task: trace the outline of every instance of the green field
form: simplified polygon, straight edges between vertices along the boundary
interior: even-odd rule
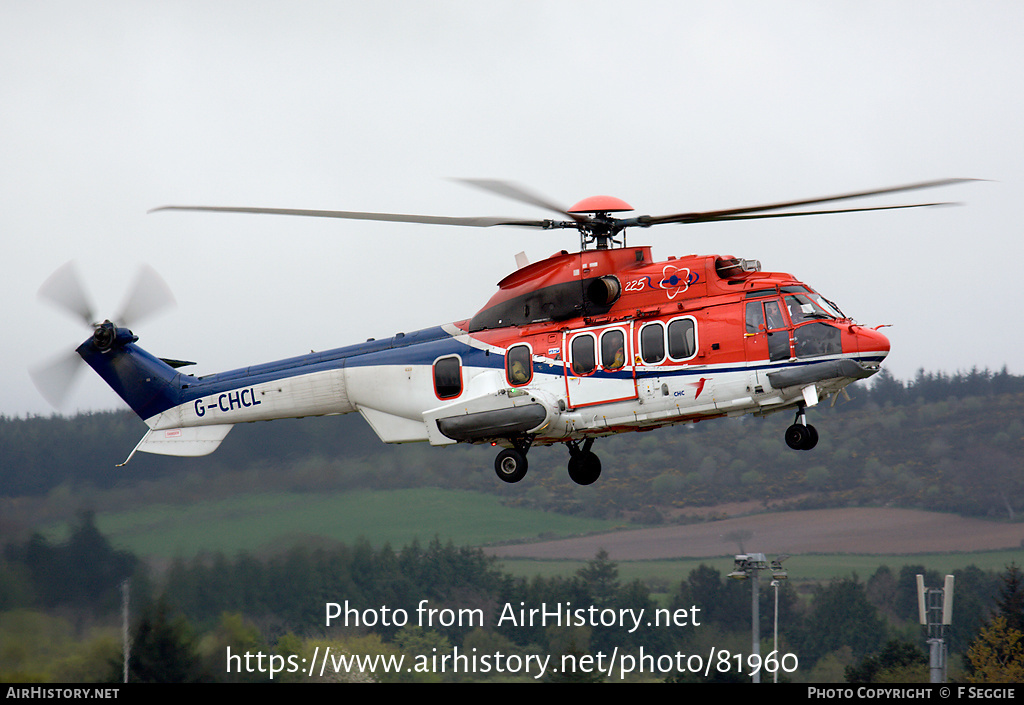
[[[424,544],[436,538],[460,545],[488,545],[604,533],[624,529],[622,522],[571,517],[544,511],[504,507],[496,496],[459,490],[409,489],[389,491],[360,491],[326,494],[294,493],[262,493],[184,505],[157,504],[131,510],[101,513],[96,518],[98,527],[114,545],[159,563],[175,557],[187,558],[206,552],[269,554],[298,543],[353,542],[363,537],[377,547],[386,543],[397,549],[416,540]],[[904,565],[920,565],[943,574],[972,564],[986,570],[1001,571],[1012,561],[1021,562],[1020,550],[950,554],[906,555],[798,555],[785,562],[792,581],[824,581],[854,573],[865,580],[882,564],[895,570]],[[699,559],[618,561],[620,578],[668,586],[676,583],[704,562],[727,574],[733,567],[730,556]],[[522,576],[571,574],[582,565],[581,561],[506,559],[500,565],[509,573]],[[56,540],[64,537],[66,525],[45,532]]]
[[[465,491],[430,489],[383,491],[359,491],[330,494],[287,493],[250,494],[217,501],[208,501],[185,505],[151,505],[138,509],[98,514],[96,520],[98,528],[114,545],[151,559],[187,558],[202,552],[223,552],[230,555],[243,551],[257,553],[286,548],[299,541],[334,541],[352,543],[363,537],[376,547],[388,543],[396,549],[418,539],[422,544],[437,538],[444,542],[475,545],[524,541],[610,531],[622,523],[564,516],[544,511],[505,508],[495,496]],[[63,536],[66,526],[46,532],[58,540]]]

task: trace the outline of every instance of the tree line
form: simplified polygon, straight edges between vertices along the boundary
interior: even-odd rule
[[[147,486],[162,501],[172,501],[187,490],[179,480],[183,471],[199,477],[210,496],[234,494],[240,485],[255,491],[334,491],[436,486],[494,493],[512,505],[648,524],[688,520],[665,508],[695,507],[756,498],[768,506],[802,508],[890,504],[977,516],[1015,520],[1024,507],[1024,379],[1006,371],[973,370],[954,374],[919,372],[911,382],[900,382],[884,371],[867,384],[852,385],[849,395],[817,405],[808,414],[821,436],[815,450],[799,454],[785,447],[783,431],[793,418],[789,411],[761,418],[722,419],[600,439],[597,445],[606,473],[584,496],[566,477],[562,448],[541,448],[531,454],[531,473],[524,482],[510,487],[494,480],[492,447],[460,446],[438,449],[423,445],[383,445],[357,414],[239,425],[212,456],[190,459],[138,454],[126,468],[115,469],[145,430],[143,424],[125,411],[22,419],[0,417],[0,498],[81,493],[84,489],[120,491],[136,505],[147,501],[139,495]]]

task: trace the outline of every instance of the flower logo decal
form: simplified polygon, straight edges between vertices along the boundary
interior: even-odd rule
[[[690,285],[695,283],[699,279],[699,275],[688,268],[679,268],[672,265],[666,265],[663,269],[662,279],[659,285],[661,289],[665,290],[669,299],[674,299],[677,294],[687,291]]]

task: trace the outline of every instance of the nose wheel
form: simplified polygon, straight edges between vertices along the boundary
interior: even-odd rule
[[[818,433],[814,426],[806,423],[805,407],[799,406],[794,423],[785,431],[785,440],[788,446],[795,450],[809,450],[815,447],[818,441]]]
[[[590,450],[594,439],[588,438],[583,443],[582,447],[575,441],[566,442],[570,452],[570,458],[568,464],[568,472],[571,479],[579,485],[588,485],[594,483],[599,477],[601,473],[601,463],[599,457]]]

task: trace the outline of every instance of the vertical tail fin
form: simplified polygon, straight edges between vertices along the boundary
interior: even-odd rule
[[[168,364],[135,345],[138,338],[128,328],[119,328],[109,321],[98,326],[92,336],[78,347],[77,352],[129,406],[138,415],[145,420],[179,404],[182,396],[181,374]]]

